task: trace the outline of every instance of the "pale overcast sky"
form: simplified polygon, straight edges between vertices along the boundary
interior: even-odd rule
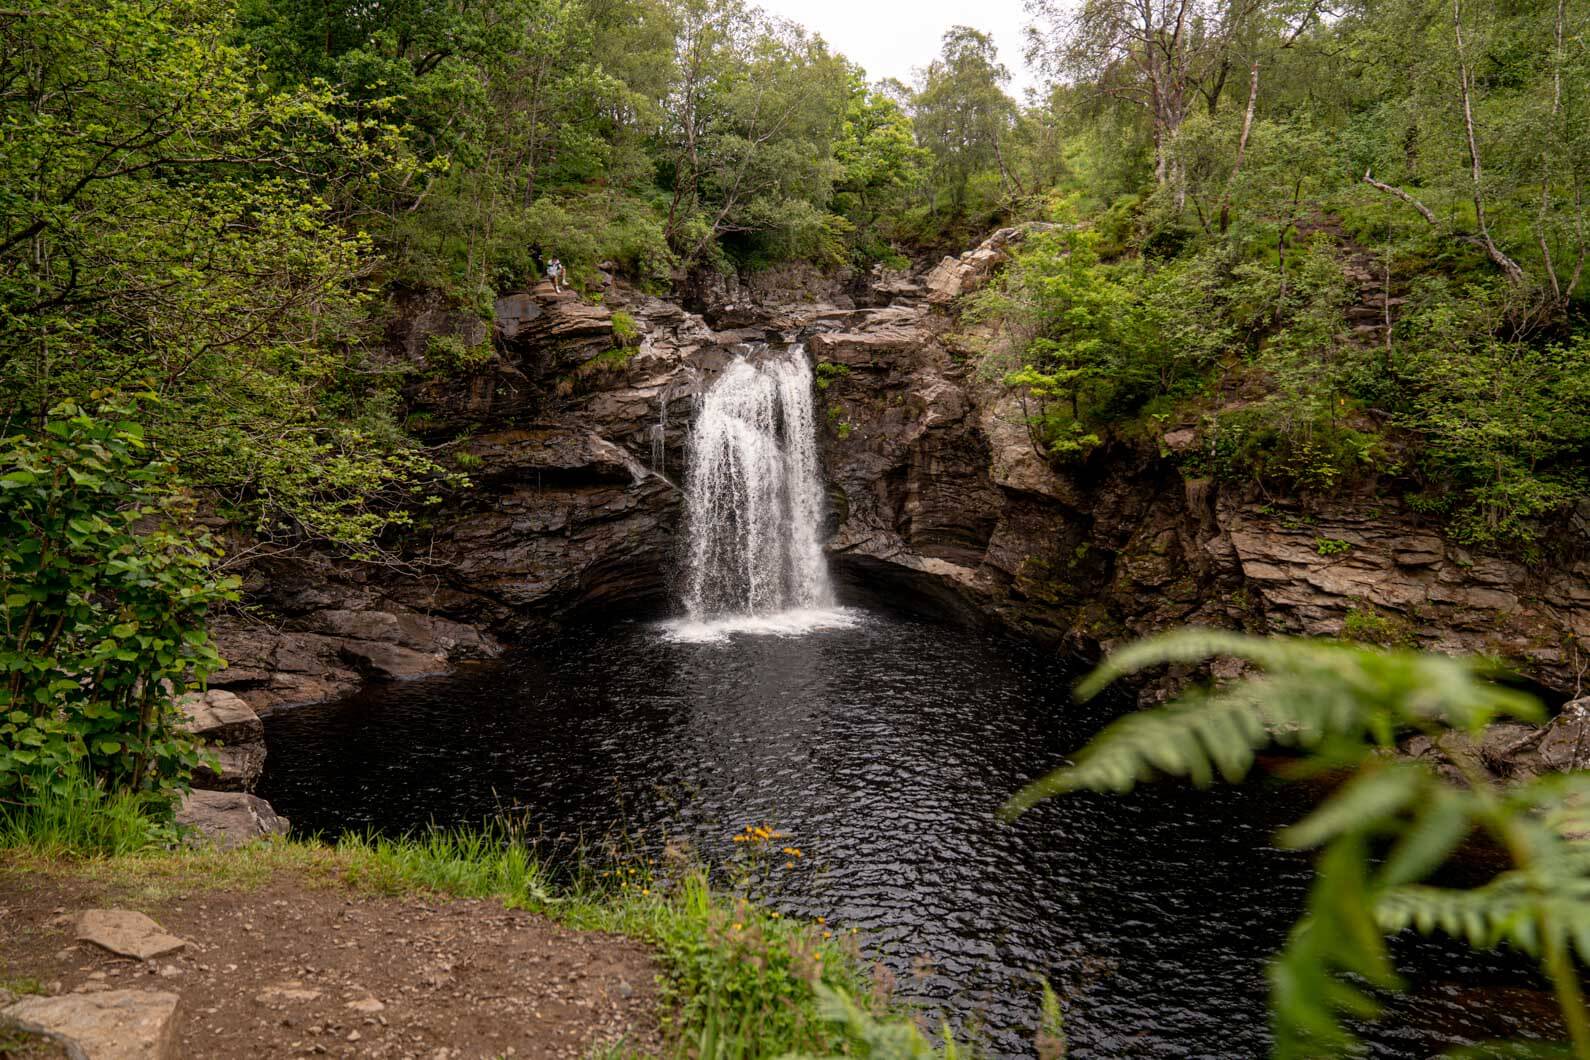
[[[1002,63],[1013,73],[1009,91],[1020,101],[1024,89],[1035,84],[1035,78],[1026,71],[1022,58],[1025,17],[1022,0],[756,0],[757,5],[774,14],[797,22],[822,35],[831,46],[865,68],[872,80],[893,77],[912,84],[914,69],[924,65],[938,54],[942,35],[952,25],[963,24],[994,35]]]

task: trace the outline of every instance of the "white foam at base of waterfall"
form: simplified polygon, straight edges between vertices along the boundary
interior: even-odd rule
[[[691,624],[706,625],[738,624],[740,632],[753,632],[781,614],[837,615],[820,537],[824,500],[817,446],[813,373],[802,346],[794,345],[781,353],[762,352],[732,361],[704,395],[688,440],[686,494],[686,567],[682,596]]]
[[[658,627],[666,640],[678,643],[717,643],[727,641],[736,636],[803,636],[826,631],[852,629],[865,619],[865,613],[857,609],[836,607],[819,609],[791,609],[764,615],[733,615],[707,620],[681,618],[660,623]]]

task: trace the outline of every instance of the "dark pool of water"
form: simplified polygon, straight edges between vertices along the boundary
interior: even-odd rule
[[[1124,797],[1074,796],[1045,804],[1009,827],[994,812],[1021,783],[1060,763],[1107,720],[1108,706],[1079,708],[1067,696],[1074,674],[1051,655],[999,639],[898,616],[867,614],[854,627],[791,636],[735,635],[714,643],[678,643],[644,622],[574,631],[508,659],[437,680],[381,685],[341,703],[277,713],[267,720],[269,758],[262,793],[301,830],[332,832],[477,822],[504,809],[530,814],[555,847],[620,832],[646,845],[685,838],[708,863],[725,863],[745,851],[729,838],[749,823],[772,822],[806,853],[790,871],[777,861],[759,889],[777,909],[860,931],[866,950],[895,970],[902,993],[983,1032],[996,1052],[1028,1053],[1040,975],[1063,995],[1073,1057],[1249,1057],[1267,1052],[1264,964],[1297,914],[1310,877],[1308,858],[1274,848],[1269,836],[1304,810],[1297,794],[1263,782],[1201,793],[1162,783]],[[1368,1032],[1375,1055],[1425,1057],[1444,1046],[1542,1027],[1540,996],[1518,963],[1420,941],[1398,947],[1420,986]]]

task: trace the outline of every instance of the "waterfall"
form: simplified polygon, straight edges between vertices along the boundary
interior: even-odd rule
[[[704,396],[689,442],[686,499],[687,561],[683,599],[692,621],[731,616],[766,616],[788,611],[813,611],[833,606],[833,597],[820,540],[823,494],[816,440],[813,375],[802,346],[796,344],[781,353],[759,353],[733,361]]]

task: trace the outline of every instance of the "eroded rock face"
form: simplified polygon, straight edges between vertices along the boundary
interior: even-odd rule
[[[1344,496],[1311,511],[1181,474],[1175,456],[1199,443],[1196,429],[1174,424],[1156,441],[1096,449],[1084,463],[1061,471],[1033,445],[1018,395],[999,384],[1000,336],[985,334],[981,374],[956,346],[955,324],[942,307],[992,278],[1022,230],[1006,230],[967,255],[946,259],[921,282],[928,295],[888,309],[819,316],[809,347],[818,360],[829,362],[825,451],[838,522],[830,549],[851,582],[914,592],[930,603],[989,620],[1093,655],[1172,625],[1201,624],[1266,632],[1340,636],[1448,652],[1487,653],[1511,659],[1548,690],[1573,691],[1590,650],[1590,564],[1582,560],[1542,572],[1452,546],[1397,501]],[[1174,679],[1151,690],[1154,699],[1176,687]]]
[[[1498,783],[1521,781],[1548,774],[1590,770],[1590,696],[1565,703],[1558,715],[1542,726],[1508,722],[1492,725],[1476,739],[1460,732],[1448,732],[1435,741],[1422,735],[1413,737],[1401,744],[1400,751],[1410,757],[1428,761],[1458,782],[1471,777],[1484,777]]]
[[[1395,502],[1340,498],[1313,512],[1181,474],[1176,457],[1201,444],[1195,426],[1171,423],[1159,439],[1106,445],[1075,466],[1058,469],[1030,437],[1021,398],[999,382],[1013,362],[997,334],[982,335],[977,352],[960,347],[955,301],[989,282],[1034,225],[1000,231],[979,247],[917,276],[889,271],[837,280],[797,269],[752,278],[697,277],[683,307],[610,283],[599,304],[542,287],[498,300],[493,358],[462,376],[430,375],[406,395],[429,440],[455,454],[473,482],[404,544],[413,569],[373,568],[298,558],[254,565],[249,588],[280,620],[270,626],[223,625],[222,651],[233,664],[213,681],[263,710],[345,694],[364,679],[418,676],[498,652],[500,644],[591,609],[664,607],[678,548],[685,446],[695,399],[746,342],[801,338],[817,363],[835,567],[849,588],[998,624],[1092,656],[1171,625],[1195,623],[1247,630],[1342,635],[1449,651],[1486,651],[1511,657],[1547,689],[1572,690],[1590,638],[1590,562],[1542,572],[1454,548]],[[420,357],[411,328],[394,343],[392,357]],[[425,328],[447,324],[432,311]]]

